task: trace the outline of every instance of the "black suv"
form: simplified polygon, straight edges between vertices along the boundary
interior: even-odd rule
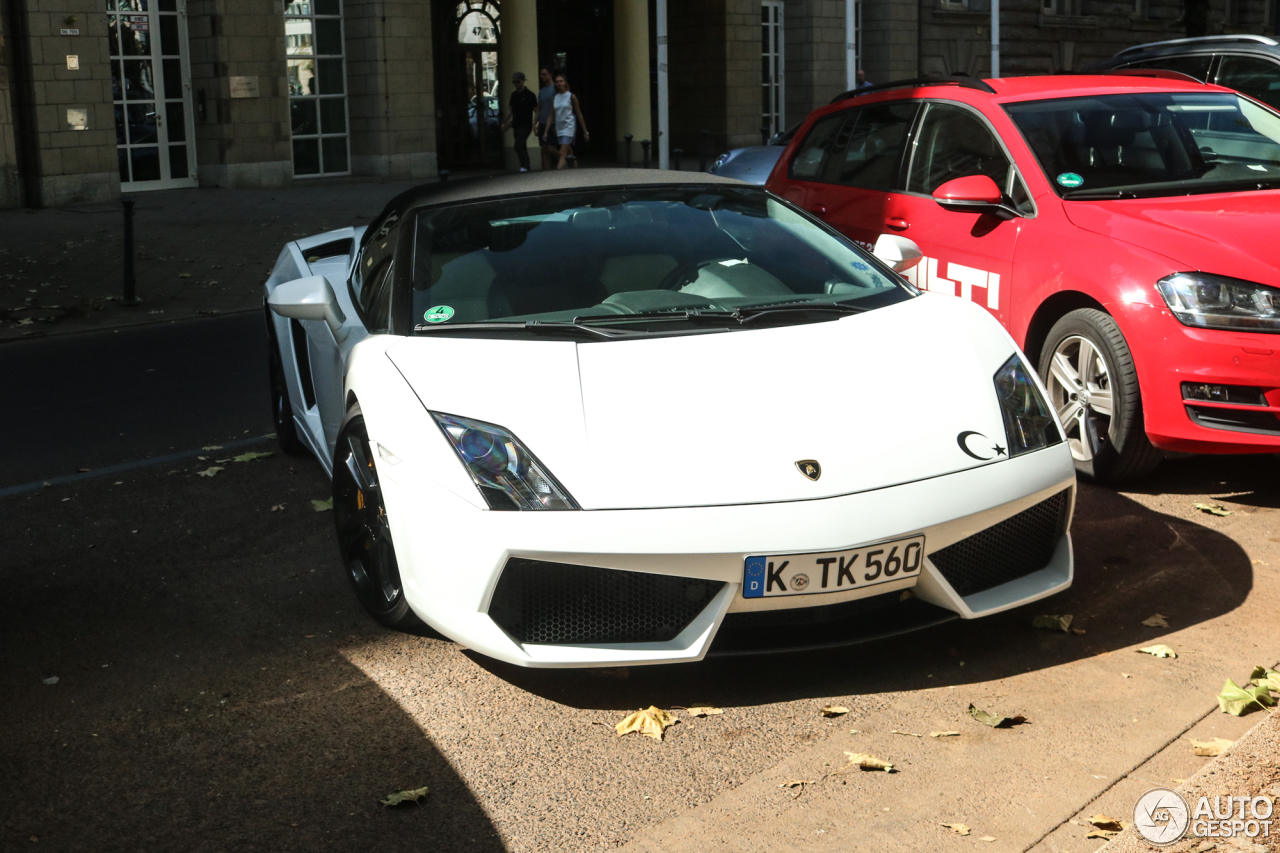
[[[1228,87],[1280,110],[1280,42],[1266,36],[1246,34],[1189,38],[1157,42],[1127,48],[1109,59],[1091,66],[1090,71],[1117,69],[1162,69],[1181,73],[1202,81]]]

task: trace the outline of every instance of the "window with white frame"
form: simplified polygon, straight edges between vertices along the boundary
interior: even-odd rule
[[[785,129],[784,43],[783,0],[763,0],[761,16],[762,26],[761,34],[762,44],[762,132],[766,139]]]
[[[288,0],[285,10],[285,33],[294,171],[295,176],[350,174],[342,0]]]

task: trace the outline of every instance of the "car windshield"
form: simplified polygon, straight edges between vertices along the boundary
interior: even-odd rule
[[[1280,115],[1242,96],[1219,92],[1196,93],[1132,93],[1009,104],[1005,107],[1027,140],[1056,191],[1065,199],[1150,197],[1247,190],[1280,186]]]
[[[916,291],[860,248],[760,189],[704,186],[588,190],[527,196],[419,211],[416,218],[411,325],[418,334],[450,331],[485,333],[487,324],[542,333],[567,326],[625,327],[628,334],[715,331],[753,318],[772,324],[809,322],[876,308],[912,298]]]

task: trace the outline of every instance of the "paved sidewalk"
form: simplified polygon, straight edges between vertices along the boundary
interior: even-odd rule
[[[121,306],[123,270],[123,214],[119,202],[70,208],[0,211],[0,341],[251,310],[261,306],[261,286],[285,241],[350,224],[367,223],[392,197],[420,181],[337,183],[277,189],[185,189],[135,194],[135,274],[140,305]]]

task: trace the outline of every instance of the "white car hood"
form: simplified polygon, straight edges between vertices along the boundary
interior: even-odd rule
[[[994,449],[1006,440],[991,377],[1017,348],[989,314],[963,300],[927,294],[900,304],[828,322],[691,336],[588,342],[534,340],[496,341],[442,335],[407,339],[388,348],[387,354],[429,409],[498,424],[510,429],[556,476],[584,509],[660,508],[802,500],[854,493],[945,474],[1002,459]],[[797,469],[798,460],[818,460],[821,477],[812,482]],[[961,449],[960,435],[967,432],[970,452]]]

